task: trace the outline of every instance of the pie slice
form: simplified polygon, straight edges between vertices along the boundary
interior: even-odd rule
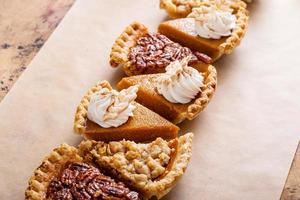
[[[248,21],[248,12],[246,9],[245,3],[238,0],[233,2],[229,5],[232,12],[236,19],[235,23],[235,27],[232,31],[231,35],[227,36],[223,36],[218,39],[207,38],[201,37],[197,34],[195,18],[191,17],[177,19],[166,21],[161,23],[158,28],[158,32],[166,36],[172,40],[190,48],[195,51],[199,51],[204,53],[211,57],[213,61],[216,60],[224,54],[230,54],[233,50],[233,49],[239,45],[246,32]],[[190,5],[196,4],[201,1],[188,1],[187,5]],[[188,14],[191,12],[190,6],[188,6],[189,10],[183,13]],[[203,2],[198,4],[206,7],[207,3],[203,3]],[[170,11],[164,3],[162,3],[163,7]],[[172,1],[165,1],[169,3]]]
[[[170,122],[154,112],[138,103],[134,102],[135,108],[133,112],[133,116],[129,118],[127,122],[117,127],[104,128],[90,120],[87,116],[88,111],[88,107],[90,103],[91,96],[95,93],[99,91],[103,88],[107,88],[112,91],[112,88],[107,81],[102,81],[95,86],[91,88],[88,92],[82,99],[76,111],[74,123],[74,128],[75,132],[82,135],[86,138],[95,140],[110,141],[126,139],[139,142],[144,141],[152,141],[159,137],[166,139],[172,139],[177,137],[178,132],[179,128]]]
[[[186,119],[192,120],[205,108],[211,99],[213,95],[216,88],[217,80],[217,76],[216,69],[211,65],[205,65],[204,64],[193,66],[204,76],[203,85],[201,88],[201,92],[196,96],[196,98],[189,103],[186,104],[172,103],[167,100],[161,95],[157,92],[155,84],[157,78],[163,74],[136,75],[138,76],[125,77],[118,83],[117,88],[122,89],[127,88],[134,85],[139,85],[139,89],[137,95],[136,101],[148,108],[159,114],[170,121],[176,124],[181,122]]]
[[[138,143],[122,140],[124,141],[106,143],[87,140],[82,142],[79,147],[80,152],[87,158],[96,162],[102,170],[106,172],[115,178],[122,181],[129,186],[140,193],[144,199],[150,199],[155,198],[159,199],[169,192],[183,174],[186,169],[192,153],[192,144],[193,134],[189,133],[178,138],[168,141],[158,138],[153,142],[145,144]]]
[[[127,200],[139,200],[141,196],[140,194],[129,189],[123,182],[117,181],[110,177],[103,175],[101,171],[93,165],[95,164],[84,159],[84,157],[80,155],[77,148],[70,146],[66,144],[62,144],[61,146],[55,149],[46,157],[42,163],[34,172],[29,181],[29,185],[25,192],[25,200],[77,200],[81,199],[88,200],[100,199]]]
[[[157,33],[150,33],[146,26],[138,22],[132,22],[117,39],[114,44],[111,51],[110,58],[110,63],[112,67],[123,66],[123,70],[128,76],[142,74],[147,74],[160,73],[165,72],[165,67],[171,62],[175,60],[180,60],[187,56],[192,56],[190,63],[191,65],[200,63],[207,64],[211,62],[211,58],[204,54],[197,51],[191,51],[190,49],[172,41],[164,35]]]
[[[201,6],[204,4],[211,3],[220,2],[223,0],[160,0],[160,8],[165,10],[169,16],[169,17],[174,18],[182,18],[186,17],[191,13],[193,8]],[[247,5],[239,0],[229,0],[234,3],[233,5],[237,7],[241,7],[245,8],[248,6]],[[249,3],[252,0],[243,0]],[[225,1],[229,2],[227,0]]]

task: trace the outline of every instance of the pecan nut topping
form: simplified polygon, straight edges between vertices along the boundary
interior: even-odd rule
[[[189,64],[193,64],[201,61],[206,63],[210,63],[211,61],[210,57],[206,55],[199,52],[192,52],[190,48],[184,47],[179,44],[172,41],[164,35],[157,33],[149,33],[137,40],[137,45],[130,49],[129,58],[138,70],[142,70],[148,68],[164,68],[172,62],[176,60],[180,60],[188,56],[192,57]]]
[[[66,164],[65,168],[61,172],[59,176],[50,182],[47,193],[47,198],[53,200],[105,200],[140,200],[139,195],[136,191],[132,191],[128,188],[121,182],[116,182],[111,178],[100,173],[98,169],[88,164],[76,162],[71,162]]]

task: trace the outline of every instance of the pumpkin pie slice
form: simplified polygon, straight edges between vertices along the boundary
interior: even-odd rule
[[[192,145],[193,133],[188,133],[180,137],[169,141],[158,138],[154,141],[146,144],[142,143],[137,143],[130,141],[121,141],[108,143],[91,141],[91,140],[84,141],[80,144],[79,149],[85,157],[96,162],[101,169],[118,180],[120,180],[133,189],[139,192],[144,199],[160,199],[172,189],[180,178],[184,173],[191,157],[192,151]]]
[[[190,60],[190,64],[207,64],[211,62],[211,58],[208,56],[198,51],[194,51],[175,42],[174,42],[164,35],[162,34],[149,32],[148,28],[142,24],[138,22],[134,22],[129,25],[117,39],[113,45],[110,56],[110,63],[112,67],[122,66],[125,73],[129,76],[143,74],[149,74],[165,72],[165,67],[171,62],[176,60],[180,60],[187,56],[192,56],[192,59]]]
[[[80,155],[78,149],[63,143],[61,146],[55,149],[44,159],[42,163],[34,172],[29,181],[29,185],[25,192],[25,200],[78,200],[82,199],[87,200],[101,199],[128,200],[137,200],[141,199],[141,195],[137,192],[130,189],[122,182],[105,175],[97,168],[95,164],[85,159],[84,156]]]
[[[183,18],[166,21],[161,23],[158,28],[158,32],[166,36],[172,40],[190,48],[195,51],[199,51],[204,53],[211,57],[213,61],[216,60],[224,54],[230,54],[233,50],[233,49],[239,45],[246,32],[248,21],[248,12],[246,9],[245,3],[238,0],[234,1],[225,1],[229,4],[221,4],[206,3],[198,1],[187,1],[188,8],[184,13],[184,15],[189,15],[185,18]],[[162,2],[163,7],[171,13],[171,15],[176,15],[166,5]],[[173,1],[165,1],[169,3]]]
[[[118,84],[116,88],[121,89],[127,88],[134,85],[139,85],[136,101],[148,108],[159,114],[165,118],[176,124],[181,122],[186,119],[191,120],[195,118],[207,105],[211,100],[216,88],[217,80],[217,76],[216,69],[211,65],[199,65],[193,66],[200,72],[203,77],[203,83],[201,86],[201,90],[190,102],[186,103],[175,103],[171,102],[159,93],[156,86],[158,78],[164,75],[164,73],[144,75],[140,75],[128,77],[123,78]],[[179,93],[182,91],[178,91]]]
[[[91,112],[92,117],[107,111],[108,110],[114,110],[121,109],[121,114],[115,116],[116,113],[107,113],[103,117],[107,119],[104,123],[110,123],[109,119],[112,119],[112,126],[119,118],[117,117],[121,116],[121,121],[123,116],[127,111],[125,108],[135,107],[132,112],[122,124],[117,124],[118,126],[104,127],[108,124],[100,124],[88,118],[89,113],[88,112],[93,95],[104,89],[110,91],[114,90],[107,81],[102,81],[90,89],[82,99],[76,111],[74,123],[74,128],[75,132],[89,139],[106,141],[110,141],[126,139],[139,142],[144,141],[152,141],[159,137],[166,139],[171,139],[176,137],[179,130],[179,128],[156,113],[136,102],[132,100],[132,105],[126,105],[126,102],[122,102],[114,107],[109,107],[101,111],[106,102],[100,101],[93,102],[96,107]],[[116,99],[115,101],[120,101],[120,99]],[[127,98],[126,96],[121,98]]]

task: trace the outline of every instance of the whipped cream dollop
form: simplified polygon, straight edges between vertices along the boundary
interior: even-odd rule
[[[229,6],[228,9],[221,8],[218,6],[214,5],[210,6],[203,6],[196,8],[193,9],[191,14],[187,16],[195,19],[195,28],[197,33],[200,37],[214,39],[219,39],[223,36],[230,36],[235,28],[236,26],[236,16],[231,12]]]
[[[103,88],[99,91],[95,93],[91,96],[90,103],[88,107],[88,111],[87,115],[88,119],[89,119],[104,128],[117,127],[127,122],[130,116],[133,116],[133,111],[135,107],[133,103],[137,96],[138,86],[132,86],[119,92],[115,90],[110,90],[107,88]]]
[[[167,100],[173,103],[178,103],[185,104],[190,102],[200,92],[203,85],[203,76],[197,70],[193,68],[188,66],[188,63],[191,58],[189,55],[180,61],[176,60],[176,61],[170,63],[166,68],[166,72],[164,73],[156,79],[156,88],[159,94],[163,95]]]

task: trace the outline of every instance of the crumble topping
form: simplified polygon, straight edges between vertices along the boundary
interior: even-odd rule
[[[139,185],[143,185],[150,180],[154,180],[164,174],[168,165],[170,161],[171,153],[175,151],[175,149],[169,146],[168,142],[160,138],[159,138],[151,143],[145,144],[138,144],[134,142],[129,141],[111,142],[107,145],[98,146],[96,154],[98,154],[100,160],[108,165],[113,168],[118,170],[122,174],[137,182]]]

